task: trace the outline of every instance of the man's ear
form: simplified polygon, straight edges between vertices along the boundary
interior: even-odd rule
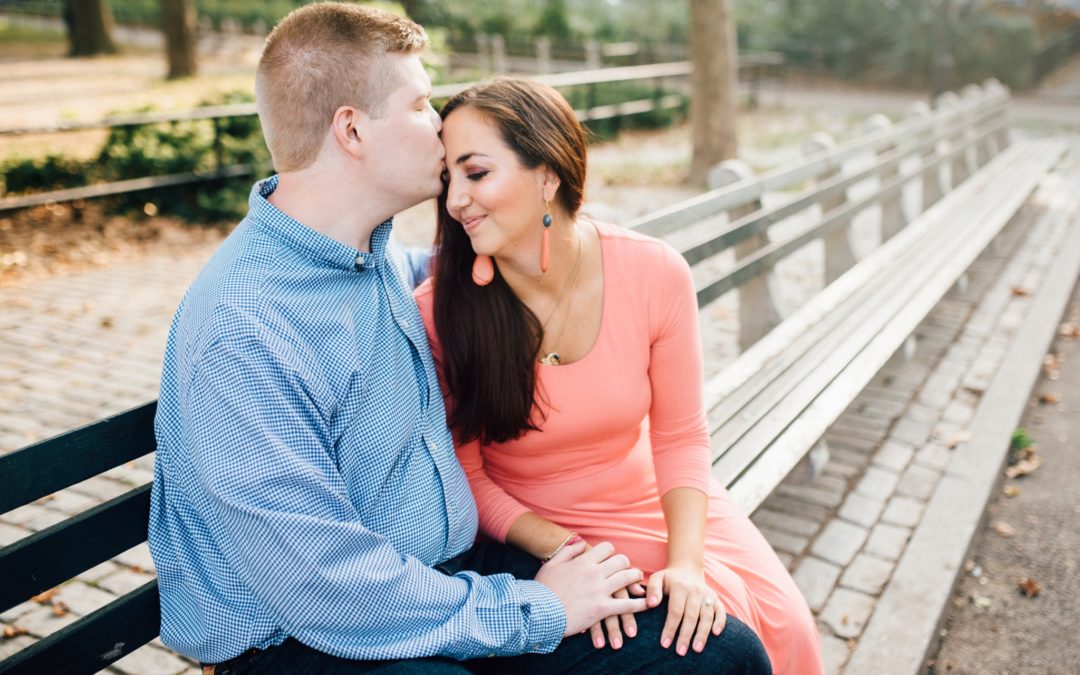
[[[338,145],[343,152],[358,159],[362,156],[364,141],[369,130],[368,125],[369,119],[367,115],[356,108],[348,106],[341,106],[336,110],[331,123],[331,131]]]

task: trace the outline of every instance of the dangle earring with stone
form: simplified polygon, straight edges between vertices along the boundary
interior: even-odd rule
[[[542,219],[543,227],[541,242],[540,263],[540,268],[542,273],[546,273],[549,269],[550,257],[550,250],[549,231],[553,221],[550,211],[550,202],[546,200],[545,205],[546,212]]]

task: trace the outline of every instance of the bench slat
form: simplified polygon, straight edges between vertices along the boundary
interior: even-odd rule
[[[130,410],[26,447],[0,457],[0,474],[3,478],[3,487],[0,491],[0,513],[4,513],[87,479],[153,451],[155,447],[153,423],[157,402],[152,402]]]
[[[802,413],[818,394],[874,337],[890,318],[906,310],[912,298],[942,269],[953,269],[957,278],[965,268],[957,268],[954,261],[990,233],[995,234],[1020,206],[1002,183],[1012,180],[1010,174],[1002,172],[997,182],[985,186],[981,208],[971,208],[953,226],[946,241],[931,240],[917,250],[924,254],[921,265],[908,275],[892,274],[891,281],[869,305],[871,312],[862,316],[855,315],[847,328],[835,331],[842,337],[832,338],[827,350],[821,351],[822,360],[808,358],[801,362],[795,377],[779,382],[754,399],[751,408],[716,431],[722,440],[716,471],[734,480],[784,428]],[[1031,148],[1028,162],[1010,164],[1016,170],[1031,169],[1036,181],[1040,175],[1033,163],[1040,163],[1036,147]],[[1020,187],[1021,204],[1027,193]],[[942,296],[951,284],[951,280],[942,291]],[[989,224],[1000,221],[1000,227]]]
[[[888,278],[887,270],[903,263],[905,254],[936,229],[946,231],[956,225],[952,209],[965,210],[963,204],[997,172],[1011,169],[1031,148],[1025,144],[1016,144],[1003,152],[967,181],[917,217],[896,236],[885,242],[850,270],[823,290],[706,383],[705,390],[706,409],[715,415],[717,407],[740,408],[761,389],[764,375],[772,371],[783,371],[802,351],[792,349],[792,344],[806,339],[816,326],[826,322],[864,289],[872,287],[877,278]]]
[[[727,273],[696,291],[699,305],[704,305],[774,267],[782,260],[833,230],[848,224],[853,216],[875,204],[883,198],[901,190],[913,178],[908,176],[897,176],[884,184],[872,194],[855,201],[848,201],[842,206],[831,211],[818,222],[807,227],[783,241],[777,242],[764,247],[744,259]],[[949,157],[956,156],[968,150],[967,146],[961,146],[933,160],[936,164]],[[707,243],[693,249],[695,258],[707,247]],[[982,134],[980,139],[993,135],[999,131],[996,127]]]
[[[1032,190],[1060,155],[1064,146],[1044,144],[1040,148],[1041,160],[1024,172],[1016,172],[1006,180],[1008,186],[993,184],[1007,197],[989,213],[980,208],[981,216],[957,235],[962,245],[941,252],[941,259],[927,260],[926,268],[934,272],[925,279],[906,279],[915,292],[903,298],[899,306],[883,308],[881,314],[888,319],[852,358],[836,358],[845,363],[840,371],[822,366],[814,375],[822,384],[817,385],[818,392],[808,401],[806,395],[814,389],[808,383],[802,395],[796,395],[801,385],[796,387],[790,400],[785,401],[786,411],[777,410],[762,418],[759,428],[771,427],[774,440],[761,439],[745,440],[745,449],[754,456],[749,463],[730,452],[721,457],[713,472],[726,485],[738,480],[731,490],[739,504],[749,510],[754,509],[835,420],[952,285],[957,277],[966,269],[1020,208]],[[756,462],[766,451],[769,462]]]
[[[9,675],[39,675],[43,673],[73,675],[96,673],[127,654],[157,637],[160,631],[160,605],[157,584],[154,580],[51,635],[16,653],[0,663],[0,672]]]
[[[151,485],[145,485],[14,543],[0,550],[0,611],[4,611],[89,569],[141,543],[146,540]]]
[[[989,180],[1008,170],[1016,168],[1025,157],[1019,153],[1025,151],[1031,159],[1037,149],[1022,144],[1011,150],[997,162],[972,178],[963,192],[965,199],[956,201],[955,209],[962,212],[959,216],[939,209],[935,210],[932,218],[914,224],[893,243],[887,245],[888,257],[880,256],[865,259],[851,275],[860,277],[860,284],[850,284],[840,302],[829,303],[829,311],[820,313],[796,333],[779,353],[760,363],[756,373],[722,397],[710,398],[709,419],[711,429],[725,440],[720,453],[732,444],[774,404],[778,403],[797,382],[810,375],[835,348],[836,336],[844,336],[857,332],[878,310],[882,300],[896,299],[905,292],[905,287],[918,283],[911,270],[921,270],[928,274],[926,255],[956,242],[958,221],[978,217],[966,203],[966,199],[979,196],[975,188],[984,189]],[[862,274],[866,266],[872,274]]]

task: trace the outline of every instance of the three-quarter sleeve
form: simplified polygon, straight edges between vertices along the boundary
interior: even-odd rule
[[[651,285],[650,310],[650,361],[648,369],[652,398],[649,414],[649,428],[658,488],[661,495],[676,487],[692,487],[708,493],[711,479],[710,445],[702,394],[703,361],[696,296],[689,266],[681,255],[667,244],[661,244],[662,255],[659,263],[649,267],[657,270],[660,277],[657,283]]]

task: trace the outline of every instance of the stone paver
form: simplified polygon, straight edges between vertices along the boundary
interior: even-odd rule
[[[832,591],[842,571],[841,566],[813,557],[807,557],[800,562],[793,573],[793,577],[806,599],[812,611],[817,612],[821,610]]]
[[[825,560],[840,566],[846,566],[853,559],[868,535],[866,528],[841,520],[833,520],[827,524],[825,528],[812,545],[811,552],[815,555]]]
[[[845,570],[840,580],[840,586],[859,591],[876,597],[881,592],[895,568],[895,563],[865,554],[859,554]]]
[[[836,590],[832,595],[820,616],[821,621],[839,638],[854,638],[860,634],[875,607],[874,598],[869,595],[856,591],[841,588]]]

